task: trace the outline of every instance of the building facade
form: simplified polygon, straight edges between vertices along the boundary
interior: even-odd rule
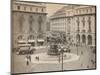
[[[80,5],[82,6],[78,5],[67,5],[69,6],[65,6],[53,14],[50,18],[50,30],[53,31],[62,31],[66,33],[66,36],[69,36],[65,39],[70,40],[74,43],[76,44],[79,43],[81,45],[95,46],[96,42],[95,44],[95,39],[96,37],[95,38],[96,31],[95,29],[96,25],[96,20],[95,22],[96,16],[96,7],[94,6],[84,6]]]
[[[33,2],[35,3],[29,2],[13,1],[12,6],[12,29],[13,27],[12,34],[13,34],[12,37],[13,41],[12,44],[13,42],[13,47],[16,48],[18,43],[20,43],[26,41],[30,43],[32,43],[33,46],[39,46],[44,44],[44,40],[45,36],[46,26],[45,27],[46,23],[46,9],[45,4],[41,3],[37,3]]]

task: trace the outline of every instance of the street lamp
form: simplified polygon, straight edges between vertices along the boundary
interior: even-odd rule
[[[62,72],[63,70],[63,53],[65,49],[62,47],[59,49],[59,51],[62,55]]]

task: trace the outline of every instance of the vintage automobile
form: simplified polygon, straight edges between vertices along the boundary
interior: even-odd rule
[[[67,49],[63,52],[69,52],[70,53],[71,52],[70,48],[65,48]]]
[[[67,46],[63,48],[65,49],[64,52],[69,52],[70,53],[71,52],[70,47],[71,46]]]

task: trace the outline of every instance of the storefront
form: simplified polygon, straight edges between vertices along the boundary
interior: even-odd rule
[[[35,40],[28,40],[28,43],[32,45],[30,46],[35,46]]]
[[[37,42],[38,47],[39,46],[43,46],[44,42],[44,40],[42,39],[38,39]]]

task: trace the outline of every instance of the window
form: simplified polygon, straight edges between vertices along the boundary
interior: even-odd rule
[[[38,8],[36,8],[36,13],[38,10]]]
[[[88,35],[88,45],[92,45],[92,36],[90,35]]]
[[[88,13],[88,9],[86,9],[86,13]]]
[[[79,33],[79,16],[76,21],[77,25],[77,30]]]
[[[30,11],[32,11],[32,7],[30,7]]]
[[[86,36],[84,35],[82,35],[82,42],[85,43],[86,43]]]
[[[85,26],[85,17],[83,17],[82,22],[84,28]]]
[[[79,14],[81,14],[81,10],[79,10]]]
[[[18,37],[18,40],[22,40],[23,38],[22,34],[21,36],[20,34]]]
[[[26,10],[26,7],[24,7],[24,10]]]
[[[76,10],[76,14],[78,14],[78,10]]]
[[[17,9],[20,10],[20,6],[17,6]]]
[[[90,8],[90,12],[92,12],[92,8]]]
[[[80,35],[78,34],[76,35],[77,43],[80,43]]]
[[[89,15],[88,22],[89,28],[88,32],[91,32],[91,17]]]
[[[41,11],[44,12],[44,9],[42,7]]]
[[[82,9],[82,13],[84,13],[84,9]]]

